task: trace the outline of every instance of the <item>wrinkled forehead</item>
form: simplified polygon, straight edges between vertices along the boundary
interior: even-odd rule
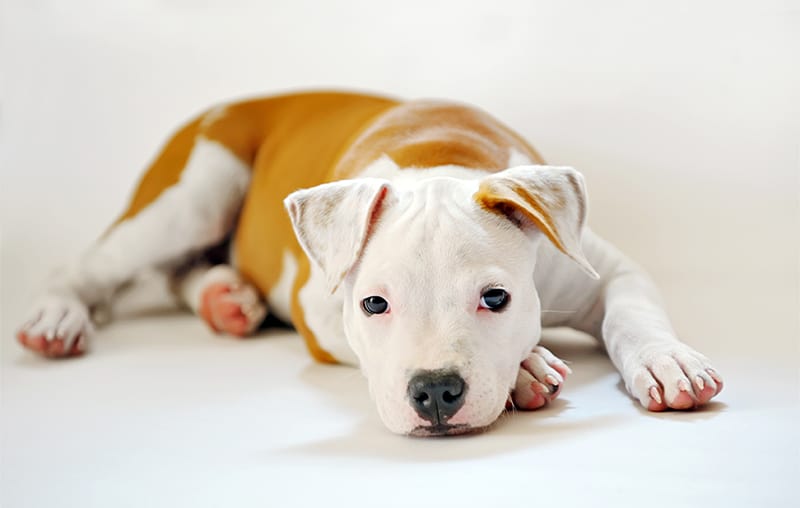
[[[526,237],[513,224],[497,215],[486,211],[474,200],[473,195],[477,187],[468,182],[438,179],[418,185],[415,189],[401,192],[398,203],[384,215],[369,241],[361,263],[361,271],[389,282],[413,284],[441,284],[442,279],[449,280],[449,284],[456,284],[456,278],[464,279],[463,274],[473,274],[485,278],[495,272],[499,279],[513,266],[527,245]]]

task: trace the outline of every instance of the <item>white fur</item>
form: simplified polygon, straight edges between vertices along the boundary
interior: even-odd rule
[[[411,190],[420,182],[431,178],[448,177],[464,180],[478,180],[490,174],[488,171],[478,170],[452,165],[424,169],[410,168],[400,168],[395,161],[386,155],[383,155],[365,168],[360,174],[360,178],[377,178],[391,181],[393,186],[399,190]]]
[[[509,152],[508,166],[513,167],[530,165],[535,164],[528,156],[513,147]]]
[[[242,283],[240,275],[234,269],[227,265],[220,265],[212,266],[204,264],[193,268],[181,278],[178,289],[179,295],[184,304],[196,314],[198,314],[200,309],[202,294],[209,285],[217,283],[223,283],[233,286]]]
[[[210,126],[227,115],[228,111],[228,105],[224,104],[210,108],[204,115],[200,123],[200,128],[202,129]]]
[[[312,264],[309,281],[300,290],[298,297],[303,310],[304,317],[306,324],[313,333],[319,345],[342,363],[355,366],[359,364],[358,359],[349,345],[344,335],[344,327],[342,313],[344,303],[340,290],[331,295],[330,286],[322,270],[316,265]]]
[[[466,403],[449,421],[475,428],[491,424],[502,410],[511,389],[524,390],[535,382],[564,381],[553,366],[564,365],[549,352],[535,350],[542,324],[568,326],[587,331],[603,339],[630,392],[646,406],[650,405],[654,387],[663,386],[667,403],[695,384],[715,386],[707,360],[675,338],[653,288],[642,271],[590,232],[581,237],[578,201],[569,197],[566,211],[554,221],[561,237],[568,233],[572,260],[559,251],[534,227],[517,228],[511,221],[480,208],[473,196],[479,185],[475,178],[496,178],[454,166],[429,170],[400,169],[385,156],[368,167],[364,174],[371,178],[385,178],[392,183],[342,182],[305,191],[287,197],[288,208],[303,206],[310,215],[317,201],[323,202],[327,220],[298,221],[294,212],[292,221],[300,236],[316,238],[302,243],[313,260],[326,255],[312,250],[329,246],[325,239],[353,237],[344,231],[374,215],[378,221],[360,232],[370,231],[370,236],[352,243],[357,258],[337,265],[334,270],[347,273],[333,300],[327,292],[324,273],[315,274],[303,290],[302,303],[306,317],[319,313],[313,329],[329,350],[341,351],[341,343],[347,340],[366,376],[382,420],[393,432],[416,433],[428,424],[412,409],[407,394],[409,375],[425,369],[456,369],[467,382]],[[513,298],[504,313],[478,313],[480,291],[489,284],[506,288]],[[362,299],[375,294],[390,302],[389,313],[367,316],[360,307]],[[539,167],[548,188],[567,192],[577,187],[556,176],[564,169]],[[375,206],[374,189],[387,189],[383,206]],[[352,204],[346,207],[331,209],[333,197]],[[524,183],[532,193],[538,190],[536,181]],[[529,391],[516,400],[524,404],[533,394]],[[361,191],[348,194],[349,185],[360,185]],[[323,273],[327,266],[317,263],[316,269]],[[336,311],[341,304],[342,319],[337,319]]]
[[[704,356],[677,340],[651,281],[641,269],[583,227],[584,214],[582,181],[571,169],[544,167],[514,168],[495,175],[454,166],[421,170],[400,168],[386,156],[368,166],[361,177],[292,193],[285,201],[299,240],[313,262],[311,277],[299,294],[306,321],[322,347],[341,361],[360,364],[385,424],[398,433],[415,433],[429,425],[410,406],[407,391],[410,375],[419,370],[455,370],[466,380],[465,404],[448,422],[474,429],[491,424],[503,409],[510,390],[516,389],[517,402],[533,401],[537,384],[561,385],[563,364],[543,348],[536,348],[542,326],[570,326],[601,337],[629,392],[646,407],[661,404],[674,408],[689,393],[695,400],[703,389],[719,389],[721,381]],[[222,145],[199,138],[179,181],[139,214],[113,228],[76,263],[53,280],[21,330],[29,336],[63,339],[65,351],[77,340],[82,347],[92,328],[88,309],[109,297],[119,286],[146,268],[177,262],[189,254],[218,242],[230,231],[249,183],[250,169]],[[557,250],[516,206],[513,188],[519,184],[536,197],[552,217],[553,227],[567,255]],[[277,315],[287,320],[298,266],[290,254],[284,253],[283,273],[268,297]],[[485,210],[473,199],[481,178],[496,183],[506,177],[514,184],[499,190],[513,208],[509,217]],[[184,280],[183,295],[196,310],[202,290],[215,279],[236,279],[230,266],[211,270],[202,266]],[[482,310],[478,304],[483,289],[500,286],[512,294],[509,306],[501,314]],[[361,310],[361,300],[376,294],[390,301],[390,313],[368,316]],[[513,164],[530,162],[520,153],[509,154]],[[587,277],[594,266],[600,279]],[[563,198],[550,200],[549,191]],[[224,115],[224,108],[210,115]]]
[[[408,403],[406,394],[410,375],[419,370],[457,370],[469,386],[464,407],[451,419],[451,423],[482,427],[492,423],[504,408],[509,391],[513,388],[521,359],[536,345],[540,335],[539,302],[535,291],[528,291],[524,281],[532,280],[535,263],[532,253],[542,236],[529,237],[513,227],[502,227],[503,219],[481,210],[471,197],[478,188],[475,182],[442,178],[423,180],[414,192],[401,193],[398,204],[382,218],[383,223],[375,232],[357,270],[348,278],[344,287],[344,318],[347,337],[358,355],[384,422],[395,432],[411,433],[425,424]],[[510,292],[512,304],[501,314],[478,309],[481,291],[488,287],[501,287]],[[385,297],[393,308],[389,315],[366,316],[359,306],[363,298],[375,294]]]
[[[476,427],[486,426],[499,416],[516,381],[520,361],[535,345],[540,335],[539,302],[535,291],[529,291],[523,281],[533,281],[536,245],[543,236],[524,234],[506,219],[483,210],[471,197],[477,190],[477,181],[435,176],[439,170],[425,172],[415,185],[391,186],[392,199],[371,237],[364,253],[336,296],[342,303],[332,303],[320,274],[301,294],[306,317],[325,311],[327,317],[314,329],[317,337],[342,337],[341,328],[366,375],[384,422],[394,431],[408,434],[424,424],[405,400],[410,372],[421,369],[457,368],[469,386],[466,404],[452,421]],[[510,290],[514,303],[504,313],[478,312],[482,289],[497,285]],[[393,307],[394,316],[365,316],[360,307],[361,299],[376,294],[386,297]],[[306,201],[318,199],[313,193],[335,191],[328,186],[298,197]],[[324,241],[313,241],[305,245],[325,245]],[[350,218],[341,224],[344,228],[353,222]]]
[[[90,331],[88,308],[107,300],[118,287],[146,268],[178,261],[192,252],[209,246],[223,239],[229,230],[248,187],[250,176],[249,168],[224,146],[216,142],[200,138],[196,142],[178,183],[164,191],[155,201],[135,216],[115,226],[76,262],[53,278],[43,296],[32,308],[29,322],[20,330],[29,335],[42,335],[49,340],[58,337],[65,339],[65,350],[71,345],[73,328]],[[65,321],[75,322],[66,335],[58,335],[58,323]],[[64,320],[44,319],[51,315],[65,315]]]

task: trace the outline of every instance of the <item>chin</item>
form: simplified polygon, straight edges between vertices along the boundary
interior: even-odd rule
[[[437,425],[420,426],[415,428],[408,433],[409,436],[416,437],[435,437],[461,435],[474,434],[483,432],[489,428],[489,425],[485,426],[473,426],[462,424],[455,425],[443,424]]]

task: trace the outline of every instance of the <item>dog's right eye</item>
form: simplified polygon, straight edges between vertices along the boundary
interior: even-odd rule
[[[388,311],[389,307],[389,303],[383,298],[379,296],[371,296],[362,300],[361,305],[363,310],[367,316],[375,314],[382,314]]]

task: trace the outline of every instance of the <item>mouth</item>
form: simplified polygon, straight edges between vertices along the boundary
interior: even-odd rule
[[[469,434],[478,433],[483,431],[486,427],[475,427],[464,424],[455,425],[445,424],[435,424],[437,425],[419,426],[413,429],[409,434],[410,436],[417,437],[430,437],[449,436]]]

